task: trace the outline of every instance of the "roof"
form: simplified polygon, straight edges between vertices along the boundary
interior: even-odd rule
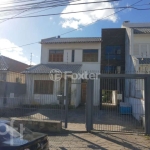
[[[101,38],[99,37],[77,37],[75,38],[53,38],[43,39],[41,40],[41,44],[55,44],[60,43],[58,44],[65,43],[92,43],[101,42]]]
[[[141,59],[143,58],[138,58],[139,62],[139,64],[150,64],[150,58],[145,58]]]
[[[58,69],[63,73],[67,71],[72,71],[70,72],[75,73],[79,71],[82,65],[80,64],[40,64],[29,68],[22,72],[25,73],[27,73],[34,74],[32,73],[36,74],[34,73],[41,74],[49,74],[51,70],[56,69]]]
[[[1,55],[0,58],[0,70],[5,71],[9,71],[7,70],[11,71],[16,72],[21,72],[25,70],[25,69],[29,67],[30,66],[26,64],[12,59]]]
[[[123,27],[134,28],[145,28],[150,27],[150,23],[146,22],[148,23],[135,23],[127,22],[123,22],[123,26],[122,24]]]
[[[136,34],[150,34],[150,27],[145,27],[141,28],[133,28],[133,33]]]

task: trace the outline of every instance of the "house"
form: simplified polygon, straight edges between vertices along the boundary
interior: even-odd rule
[[[26,64],[12,59],[4,56],[2,55],[0,55],[0,81],[10,82],[14,82],[14,83],[16,82],[25,83],[25,78],[24,74],[21,74],[21,72],[25,70],[25,69],[29,67],[30,66]]]
[[[57,38],[50,38],[41,40],[41,63],[24,71],[26,75],[27,93],[28,99],[29,101],[27,103],[33,102],[43,104],[59,104],[57,97],[57,95],[66,95],[66,86],[65,73],[70,72],[68,84],[69,100],[69,104],[76,107],[81,104],[84,104],[86,101],[86,88],[87,80],[81,75],[85,74],[88,76],[91,73],[100,73],[101,43],[101,37],[94,37],[72,38],[63,38],[59,37]],[[99,105],[99,93],[100,87],[99,80],[94,79],[94,105],[97,106]],[[50,79],[50,74],[52,70],[56,70],[62,73],[62,78],[58,81],[54,81]],[[74,75],[77,78],[73,78]]]
[[[125,49],[126,55],[125,61],[126,69],[126,73],[149,73],[150,69],[149,61],[150,59],[150,23],[131,23],[127,21],[123,23],[122,28],[125,28],[126,30],[126,41],[125,39],[126,45],[126,51]],[[144,96],[144,81],[139,79],[137,80],[128,80],[130,79],[126,80],[125,89],[126,89],[125,96],[125,101],[129,102],[132,106],[132,108],[133,116],[138,120],[140,120],[142,116],[143,116],[145,111]]]
[[[28,65],[18,61],[12,59],[4,56],[0,55],[0,106],[4,106],[3,105],[8,103],[9,97],[18,97],[24,94],[25,94],[25,75],[21,73],[24,70],[29,67]]]

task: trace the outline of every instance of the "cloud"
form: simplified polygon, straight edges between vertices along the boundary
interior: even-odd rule
[[[111,8],[113,9],[102,10],[87,12],[72,14],[63,15],[63,13],[60,17],[64,20],[61,23],[63,28],[67,28],[68,27],[76,29],[78,29],[80,26],[85,25],[96,22],[98,20],[102,18],[112,14],[116,12],[115,11],[114,6],[118,5],[118,3],[113,4],[109,2],[103,2],[101,3],[96,3],[77,5],[68,5],[62,12],[62,13],[71,12],[84,11],[89,10],[100,9],[107,8]],[[116,22],[118,18],[116,14],[113,15],[109,17],[104,19],[104,20],[108,20],[114,22]],[[93,2],[96,2],[96,0],[81,0],[80,3]],[[69,4],[78,3],[80,2],[72,2]]]
[[[29,65],[30,63],[29,59],[25,56],[24,57],[23,51],[24,50],[13,43],[11,42],[7,39],[0,39],[0,51],[1,55],[4,55],[5,56],[21,62],[25,63]],[[33,66],[35,63],[32,63]],[[14,47],[16,48],[11,48]],[[8,48],[10,49],[5,49]]]
[[[48,18],[51,20],[53,20],[53,17]]]

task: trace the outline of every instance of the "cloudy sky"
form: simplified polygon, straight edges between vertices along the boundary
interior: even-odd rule
[[[32,64],[36,64],[40,63],[41,47],[39,43],[23,47],[18,47],[29,43],[40,42],[41,39],[60,35],[71,30],[76,29],[78,30],[64,35],[61,37],[86,37],[86,36],[90,37],[101,36],[101,28],[120,28],[123,21],[129,20],[131,22],[150,22],[149,13],[150,15],[150,10],[141,11],[129,9],[116,14],[113,14],[119,10],[115,7],[127,6],[134,3],[139,0],[121,0],[120,2],[110,3],[91,3],[87,5],[71,5],[54,8],[47,10],[37,14],[42,14],[62,13],[73,12],[91,10],[95,9],[111,8],[111,9],[86,12],[77,13],[71,14],[64,14],[56,16],[50,16],[35,18],[19,19],[9,20],[0,24],[0,51],[1,55],[7,56],[9,57],[28,64],[30,63],[30,57],[32,52],[33,56]],[[80,0],[80,3],[95,2],[99,1],[101,0]],[[150,3],[150,0],[142,0],[138,5]],[[5,2],[10,0],[0,0],[0,4]],[[32,12],[27,12],[19,16],[25,15]],[[150,6],[142,5],[149,9]],[[79,3],[79,2],[73,2],[69,4]],[[141,7],[140,5],[135,7]],[[110,15],[110,17],[106,17]]]

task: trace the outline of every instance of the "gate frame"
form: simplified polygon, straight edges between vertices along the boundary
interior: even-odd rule
[[[150,99],[149,101],[150,97],[150,75],[148,74],[99,74],[98,78],[101,80],[102,79],[119,79],[117,78],[122,79],[144,79],[144,87],[145,89],[144,88],[145,100],[145,133],[146,135],[150,135]],[[95,80],[88,80],[87,89],[88,93],[87,91],[88,96],[87,94],[86,111],[87,109],[86,114],[86,129],[89,133],[92,129],[93,131],[93,114],[92,116],[93,112],[93,83],[91,83]]]

